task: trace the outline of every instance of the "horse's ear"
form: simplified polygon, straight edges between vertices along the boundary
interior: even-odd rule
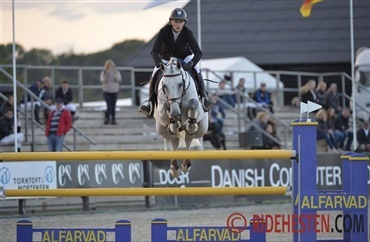
[[[177,61],[177,68],[180,70],[182,68],[182,64],[181,61]]]

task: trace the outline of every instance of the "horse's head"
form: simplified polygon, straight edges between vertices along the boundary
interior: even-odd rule
[[[181,113],[182,99],[185,93],[185,83],[184,76],[185,74],[181,64],[176,58],[171,58],[169,62],[165,65],[162,65],[161,68],[163,72],[163,76],[161,80],[162,84],[161,88],[163,93],[166,98],[165,104],[167,113],[173,121],[179,121],[181,117]]]

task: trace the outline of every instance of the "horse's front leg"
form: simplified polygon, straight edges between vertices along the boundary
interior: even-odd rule
[[[199,104],[198,100],[194,99],[191,99],[188,104],[188,108],[189,107],[187,112],[188,116],[188,121],[186,125],[186,132],[191,135],[192,134],[194,134],[198,129],[197,119],[199,114],[198,109]]]

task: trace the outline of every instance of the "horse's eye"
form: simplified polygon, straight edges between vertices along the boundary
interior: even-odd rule
[[[184,83],[179,83],[178,87],[179,85],[179,88],[182,88],[183,84]]]

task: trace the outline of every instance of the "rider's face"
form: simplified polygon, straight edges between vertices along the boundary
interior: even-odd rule
[[[173,31],[180,32],[182,30],[185,24],[185,21],[183,20],[179,20],[173,19],[175,20],[171,20],[171,24],[173,29],[175,30]]]

